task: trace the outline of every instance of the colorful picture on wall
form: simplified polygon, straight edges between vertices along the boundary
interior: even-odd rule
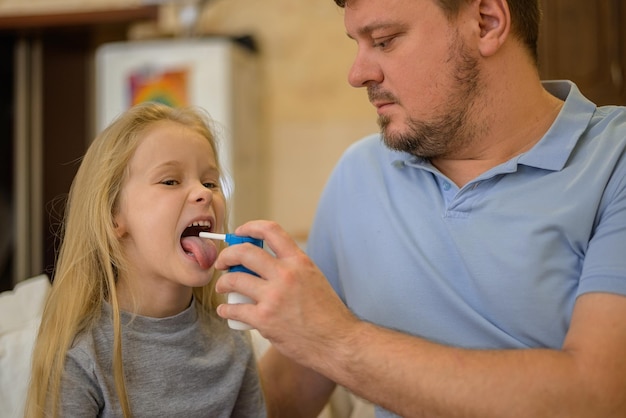
[[[190,104],[188,95],[189,83],[189,69],[185,68],[171,69],[143,68],[137,71],[131,72],[128,78],[129,92],[129,107],[138,103],[149,101],[156,101],[174,107],[188,106]]]

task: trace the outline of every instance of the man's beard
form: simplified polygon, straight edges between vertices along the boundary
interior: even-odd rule
[[[480,72],[476,58],[471,55],[458,35],[451,45],[449,59],[456,66],[453,70],[454,84],[449,92],[449,97],[439,108],[440,115],[429,121],[419,120],[410,117],[407,122],[408,131],[395,133],[389,131],[388,126],[390,122],[389,118],[381,115],[378,120],[384,142],[390,149],[407,152],[419,157],[428,158],[444,157],[452,154],[471,143],[477,134],[477,128],[471,124],[469,115],[479,91]],[[367,92],[372,97],[385,97],[385,92],[377,93],[374,86]]]

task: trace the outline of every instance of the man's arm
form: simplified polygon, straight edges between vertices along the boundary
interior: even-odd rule
[[[403,416],[420,417],[440,416],[445,417],[626,417],[626,297],[606,294],[588,294],[580,297],[576,305],[570,329],[562,350],[535,349],[517,350],[467,350],[443,346],[364,323],[356,324],[350,337],[335,342],[325,355],[333,364],[325,364],[319,371],[361,396]]]
[[[335,387],[335,383],[310,369],[304,367],[284,356],[271,346],[260,361],[259,365],[266,402],[268,407],[269,417],[274,418],[290,418],[294,417],[311,418],[318,416],[328,401]]]
[[[561,349],[471,350],[445,346],[363,322],[354,317],[337,296],[322,274],[280,227],[272,222],[253,222],[237,229],[237,233],[264,239],[276,255],[275,259],[263,250],[235,246],[224,249],[216,264],[219,269],[242,263],[262,276],[264,281],[242,273],[224,274],[216,286],[219,292],[236,291],[256,299],[256,305],[221,305],[218,309],[219,315],[249,323],[259,330],[284,355],[342,385],[358,395],[403,416],[481,417],[625,417],[626,411],[626,297],[608,294],[592,293],[581,296],[576,303],[569,331]],[[268,373],[270,362],[262,371]]]

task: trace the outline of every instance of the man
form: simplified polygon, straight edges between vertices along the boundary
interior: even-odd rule
[[[348,79],[354,87],[366,87],[370,101],[377,109],[382,135],[369,137],[351,147],[339,162],[324,191],[309,240],[307,258],[279,226],[271,222],[251,222],[237,229],[236,233],[264,239],[277,256],[241,244],[222,251],[216,267],[244,264],[266,280],[239,273],[225,274],[216,285],[219,292],[235,291],[250,296],[257,304],[219,306],[219,315],[252,324],[274,345],[260,363],[269,404],[281,409],[277,416],[316,416],[337,382],[377,405],[378,417],[626,417],[626,261],[626,113],[624,107],[599,108],[584,98],[573,83],[540,83],[536,61],[536,40],[539,14],[537,0],[346,0],[345,12],[346,33],[357,43],[357,54]]]

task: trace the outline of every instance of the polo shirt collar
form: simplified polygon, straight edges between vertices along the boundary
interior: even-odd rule
[[[557,171],[563,169],[577,143],[587,128],[592,117],[596,110],[596,105],[584,97],[576,85],[569,81],[547,81],[542,83],[548,92],[565,101],[563,107],[553,124],[541,140],[529,151],[515,158],[517,163],[542,169]]]

